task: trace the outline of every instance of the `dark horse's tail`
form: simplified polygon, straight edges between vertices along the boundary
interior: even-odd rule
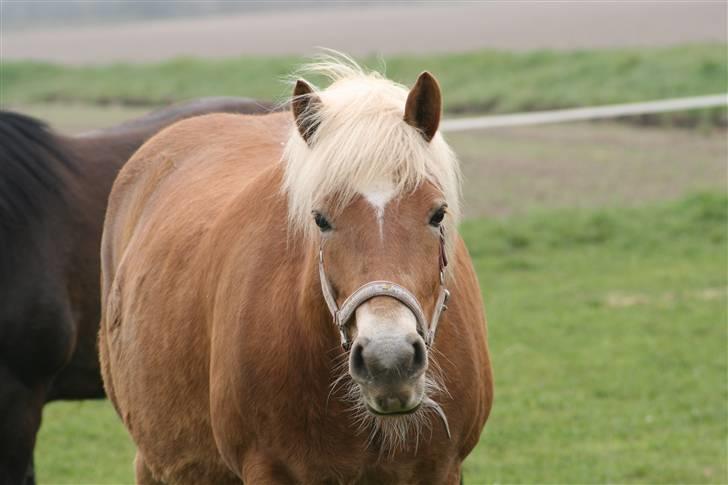
[[[43,216],[48,207],[65,202],[67,195],[68,175],[76,172],[72,157],[68,154],[66,149],[43,122],[15,112],[0,111],[0,243],[7,241],[8,232]]]

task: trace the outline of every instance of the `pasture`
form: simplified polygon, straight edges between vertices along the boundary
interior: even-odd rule
[[[467,113],[502,113],[628,102],[719,93],[724,91],[727,83],[725,49],[721,44],[697,44],[684,46],[656,48],[623,48],[592,51],[557,52],[551,51],[508,52],[487,50],[456,54],[389,56],[385,60],[370,58],[362,60],[371,67],[383,68],[390,79],[411,84],[425,67],[435,73],[443,88],[445,111],[452,114]],[[242,57],[231,59],[211,59],[179,58],[155,64],[125,64],[70,66],[31,61],[4,61],[1,76],[0,104],[13,106],[43,103],[85,103],[107,105],[153,106],[201,96],[245,96],[263,99],[286,99],[291,89],[286,83],[272,81],[284,79],[306,59],[298,57]],[[710,124],[725,121],[725,109],[710,109],[654,116],[651,121]]]
[[[496,403],[480,443],[465,464],[465,483],[724,483],[728,478],[725,437],[728,432],[726,371],[727,240],[728,199],[724,193],[707,193],[638,208],[544,210],[502,219],[467,220],[462,229],[478,272],[488,314],[496,384]],[[132,483],[133,447],[108,402],[55,403],[46,408],[37,451],[37,467],[41,483]]]
[[[609,123],[502,129],[449,136],[464,165],[466,220],[461,229],[473,257],[486,305],[496,387],[495,407],[480,442],[465,464],[465,483],[728,483],[727,340],[728,310],[728,197],[726,193],[726,147],[723,109],[685,112],[648,121],[700,124],[700,129],[648,128]],[[482,52],[454,55],[387,58],[388,75],[409,83],[424,66],[441,78],[449,116],[465,112],[509,112],[715,93],[726,90],[725,46],[695,45],[660,49],[616,49],[593,52]],[[11,62],[3,64],[2,103],[50,120],[61,129],[80,131],[106,125],[140,114],[161,103],[203,95],[284,96],[289,88],[275,81],[301,60],[296,58],[245,58],[230,60],[179,59],[159,64],[69,67],[40,63]],[[134,447],[108,402],[51,403],[45,410],[36,456],[39,483],[132,483]]]

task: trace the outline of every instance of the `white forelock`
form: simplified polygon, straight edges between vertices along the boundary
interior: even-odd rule
[[[391,186],[397,195],[413,190],[427,179],[439,188],[448,205],[448,225],[456,223],[460,215],[460,175],[458,162],[453,152],[438,132],[428,143],[418,130],[406,123],[403,119],[408,90],[376,72],[366,72],[348,57],[337,55],[324,58],[303,68],[302,73],[326,76],[332,82],[328,87],[315,93],[321,100],[318,109],[306,114],[317,128],[307,143],[299,133],[294,123],[284,149],[282,160],[285,168],[283,188],[288,198],[289,221],[293,229],[312,237],[316,231],[311,215],[312,210],[338,211],[344,207],[356,196],[375,186]]]

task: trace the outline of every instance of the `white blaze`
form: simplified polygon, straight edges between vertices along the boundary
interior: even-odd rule
[[[383,240],[383,232],[384,214],[386,206],[396,193],[391,183],[381,183],[361,191],[363,196],[375,210],[377,222],[379,227],[380,240]]]

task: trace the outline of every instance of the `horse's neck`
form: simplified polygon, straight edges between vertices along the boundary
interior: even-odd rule
[[[272,167],[258,175],[244,190],[232,199],[214,223],[197,253],[201,260],[197,266],[206,269],[202,280],[203,291],[200,301],[206,315],[224,315],[216,305],[232,305],[237,308],[229,314],[247,316],[208,320],[210,335],[223,332],[232,336],[238,331],[265,334],[264,342],[276,342],[276,347],[268,348],[260,358],[267,359],[269,355],[274,362],[271,366],[279,369],[286,368],[285,377],[286,384],[310,401],[319,403],[326,395],[331,378],[333,350],[338,347],[338,337],[321,295],[317,265],[317,242],[304,240],[287,229],[287,206],[285,196],[280,189],[281,167]]]
[[[301,325],[296,330],[301,332],[312,348],[304,352],[324,357],[339,346],[339,337],[331,315],[325,303],[318,271],[318,262],[320,242],[317,238],[313,240],[305,240],[303,235],[286,227],[286,256],[282,265],[287,275],[296,275],[292,278],[291,295],[295,300],[296,325]],[[282,176],[282,168],[279,164],[272,173],[270,193],[275,193],[280,203],[276,205],[276,215],[272,220],[273,225],[287,225],[288,219],[286,196],[281,190]],[[328,366],[328,360],[320,363]]]
[[[303,235],[287,229],[286,234],[287,239],[286,248],[287,255],[286,259],[291,268],[287,274],[296,275],[294,284],[291,289],[296,298],[295,307],[304,333],[319,337],[312,340],[312,344],[324,348],[326,353],[338,345],[338,336],[330,314],[325,302],[322,290],[318,267],[319,249],[320,244],[318,240],[302,240]],[[287,212],[285,209],[279,217],[282,224],[287,224]],[[280,185],[275,189],[280,191]],[[280,197],[286,197],[282,193]]]

